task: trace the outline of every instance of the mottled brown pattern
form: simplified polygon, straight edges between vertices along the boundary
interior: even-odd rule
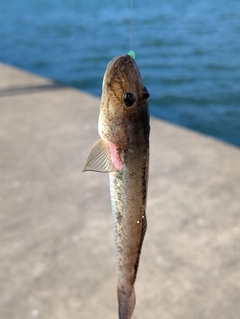
[[[119,319],[131,319],[135,303],[134,283],[136,278],[142,244],[147,227],[146,206],[149,153],[149,130],[150,132],[148,106],[146,99],[143,96],[144,86],[138,69],[134,60],[129,56],[121,56],[112,60],[109,64],[104,76],[99,128],[101,137],[118,146],[121,158],[123,162],[123,168],[119,171],[110,173],[110,183],[113,223],[117,265],[118,285]],[[123,98],[125,91],[134,94],[135,102],[131,107],[127,107],[124,103]]]
[[[102,139],[93,146],[83,170],[90,170],[110,173],[110,185],[113,223],[117,267],[119,315],[119,319],[131,319],[135,304],[135,293],[134,288],[142,245],[147,227],[146,206],[149,158],[149,135],[150,129],[147,99],[149,95],[142,82],[141,75],[133,58],[128,55],[114,58],[109,64],[104,75],[98,129]],[[121,165],[115,165],[118,161]]]

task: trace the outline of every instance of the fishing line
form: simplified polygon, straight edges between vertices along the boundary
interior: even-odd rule
[[[130,50],[134,51],[134,25],[133,10],[133,0],[129,0],[131,1],[131,30],[130,45]]]
[[[130,50],[128,54],[129,55],[134,59],[135,59],[136,55],[135,57],[134,46],[134,30],[133,15],[133,0],[130,0],[131,4],[131,29],[130,44]]]

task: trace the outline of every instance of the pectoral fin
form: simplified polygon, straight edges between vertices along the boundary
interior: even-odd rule
[[[83,171],[93,171],[106,173],[107,172],[112,172],[117,171],[121,168],[122,164],[118,153],[116,147],[101,139],[99,141],[95,143],[91,150],[84,167]]]

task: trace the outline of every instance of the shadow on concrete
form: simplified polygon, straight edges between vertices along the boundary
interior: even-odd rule
[[[50,84],[46,84],[34,86],[15,87],[4,89],[0,89],[0,97],[3,97],[17,95],[28,94],[41,92],[55,90],[61,89],[61,90],[69,88],[58,83],[48,83]]]

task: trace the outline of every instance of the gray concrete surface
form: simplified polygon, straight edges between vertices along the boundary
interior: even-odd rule
[[[90,319],[97,318],[112,319],[117,317],[115,261],[113,242],[108,179],[107,175],[88,172],[82,174],[82,168],[89,150],[98,137],[97,130],[97,120],[99,108],[99,99],[71,88],[62,87],[50,81],[0,63],[0,286],[0,319]],[[148,229],[143,247],[136,287],[137,301],[134,318],[157,319],[236,319],[240,317],[240,149],[152,118],[151,128],[151,158],[148,206]]]

